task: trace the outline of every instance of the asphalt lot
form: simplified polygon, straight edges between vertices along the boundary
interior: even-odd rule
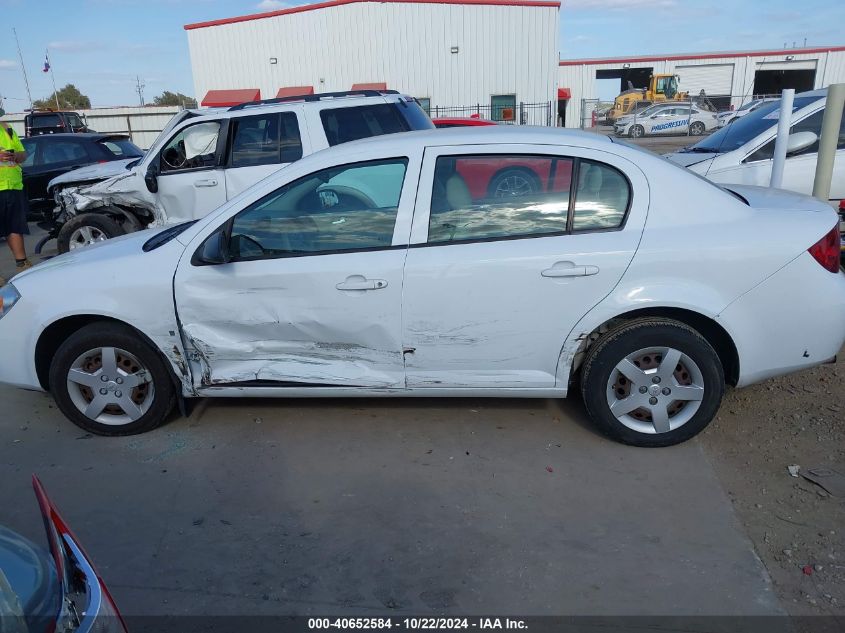
[[[0,387],[0,503],[2,523],[42,544],[45,538],[29,478],[37,473],[96,562],[124,614],[425,614],[706,615],[782,613],[769,578],[698,440],[669,449],[643,450],[618,445],[598,435],[587,421],[579,401],[473,400],[214,401],[199,406],[188,419],[176,419],[151,434],[126,438],[92,438],[64,419],[47,395]],[[8,253],[3,253],[1,273],[10,273]]]

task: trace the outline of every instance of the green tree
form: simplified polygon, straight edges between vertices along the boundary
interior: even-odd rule
[[[62,108],[77,109],[87,109],[91,108],[91,103],[89,97],[83,94],[72,84],[68,84],[44,99],[36,100],[32,103],[35,108],[56,108],[56,96],[58,95],[59,106]]]
[[[181,93],[177,92],[164,91],[161,95],[157,96],[153,99],[153,104],[157,106],[172,106],[176,105],[185,107],[186,108],[196,108],[198,104],[196,100]]]

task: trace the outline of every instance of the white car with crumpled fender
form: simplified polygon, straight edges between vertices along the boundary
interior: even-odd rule
[[[614,126],[615,135],[636,138],[654,135],[681,134],[688,134],[692,136],[700,136],[719,127],[719,119],[715,112],[703,109],[695,105],[683,104],[674,104],[661,107],[655,105],[635,115],[621,118]]]
[[[177,402],[196,397],[468,396],[558,398],[580,389],[590,417],[607,435],[640,446],[669,446],[694,436],[716,416],[726,384],[743,386],[832,360],[845,341],[845,274],[839,270],[837,216],[829,206],[806,196],[756,187],[721,188],[653,154],[602,137],[557,129],[504,127],[405,133],[354,142],[308,156],[260,182],[202,219],[152,233],[130,235],[54,258],[20,275],[2,289],[0,382],[51,392],[62,412],[79,426],[97,434],[122,435],[147,431],[164,422]],[[490,196],[487,184],[497,165],[518,162],[541,176],[541,188],[505,197]]]

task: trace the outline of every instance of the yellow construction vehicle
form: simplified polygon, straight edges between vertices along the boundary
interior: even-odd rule
[[[633,110],[637,103],[644,102],[640,105],[650,105],[656,102],[671,100],[686,100],[690,96],[685,92],[679,92],[678,87],[680,79],[678,75],[668,74],[655,74],[650,77],[648,89],[635,89],[629,80],[629,89],[624,91],[615,98],[613,109],[608,115],[607,119],[610,124],[617,119]]]

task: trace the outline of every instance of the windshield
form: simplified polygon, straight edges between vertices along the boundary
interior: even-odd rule
[[[743,117],[738,119],[686,150],[687,151],[722,153],[737,149],[767,130],[777,125],[780,103],[780,99],[765,104]],[[793,113],[811,104],[824,100],[824,97],[812,96],[796,97],[793,104]]]
[[[116,158],[138,158],[143,156],[143,152],[129,140],[124,138],[117,137],[100,141],[101,146],[109,153]]]

